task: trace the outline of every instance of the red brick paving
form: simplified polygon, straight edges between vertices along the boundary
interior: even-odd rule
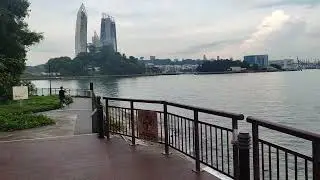
[[[131,147],[125,141],[118,137],[114,137],[110,141],[97,139],[95,135],[86,135],[82,136],[68,137],[63,138],[13,142],[5,143],[0,143],[0,179],[5,180],[98,180],[168,180],[172,179],[177,180],[181,179],[186,180],[214,180],[218,179],[203,171],[199,175],[193,172],[194,165],[190,162],[178,156],[173,154],[168,157],[164,156],[158,151],[152,150],[152,148],[143,146]]]

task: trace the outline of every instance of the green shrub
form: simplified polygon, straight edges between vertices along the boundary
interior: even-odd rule
[[[0,116],[0,131],[10,131],[27,129],[32,128],[40,127],[53,124],[55,123],[53,120],[43,115],[23,114],[5,114],[1,113]]]
[[[26,100],[21,101],[7,101],[4,103],[0,104],[0,131],[10,131],[26,129],[39,127],[54,124],[55,122],[51,119],[45,116],[41,115],[36,115],[32,113],[34,113],[47,111],[61,108],[60,107],[60,102],[57,96],[33,96]],[[72,98],[70,97],[67,103],[72,103]]]

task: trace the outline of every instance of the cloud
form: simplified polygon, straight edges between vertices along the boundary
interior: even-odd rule
[[[212,42],[208,43],[201,44],[189,47],[183,50],[179,51],[178,51],[172,54],[192,54],[200,52],[206,52],[220,49],[228,45],[241,42],[246,38],[244,37],[242,38],[228,39],[217,41]]]
[[[264,3],[260,3],[255,7],[262,8],[266,8],[282,6],[306,6],[310,8],[314,7],[320,4],[320,1],[318,0],[267,0],[269,1]]]
[[[74,40],[76,13],[83,1],[88,13],[88,42],[90,42],[94,31],[100,32],[100,19],[103,11],[115,17],[117,27],[118,45],[120,52],[137,57],[155,55],[160,58],[201,58],[205,53],[208,57],[212,56],[241,57],[246,54],[267,53],[271,56],[277,58],[299,54],[303,55],[307,54],[316,55],[320,47],[318,43],[320,36],[320,23],[317,18],[320,14],[320,0],[245,0],[241,1],[237,0],[214,1],[206,0],[147,0],[137,0],[133,1],[123,0],[68,0],[68,4],[62,0],[51,1],[31,0],[31,13],[28,21],[32,30],[44,32],[45,40],[38,45],[31,48],[28,54],[28,65],[34,65],[44,63],[51,57],[60,56],[74,56]],[[275,7],[280,10],[275,10],[267,7]]]
[[[270,16],[265,17],[262,21],[258,26],[255,32],[251,35],[249,39],[245,40],[240,46],[240,48],[245,49],[249,49],[256,48],[262,45],[269,35],[275,32],[280,31],[283,26],[290,18],[290,16],[286,14],[282,10],[278,10],[273,12]]]

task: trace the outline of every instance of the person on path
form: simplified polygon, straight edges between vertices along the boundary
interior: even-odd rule
[[[61,85],[59,92],[59,96],[60,102],[61,107],[63,107],[65,100],[65,91]]]

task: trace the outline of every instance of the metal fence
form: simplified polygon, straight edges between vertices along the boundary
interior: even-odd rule
[[[253,151],[253,164],[254,180],[265,179],[287,179],[303,179],[307,180],[309,179],[320,180],[320,135],[304,131],[290,127],[255,118],[251,117],[247,117],[247,122],[252,123],[252,135],[253,139],[252,143]],[[269,142],[268,140],[260,139],[259,134],[259,127],[263,127],[272,130],[293,136],[297,138],[301,138],[306,141],[312,142],[312,147],[306,148],[307,149],[312,148],[312,156],[300,153],[294,150]]]
[[[66,94],[64,95],[75,97],[91,97],[91,90],[89,89],[72,89],[66,88],[68,89],[64,89]],[[31,92],[32,95],[40,96],[57,95],[59,94],[60,88],[38,88]]]
[[[140,110],[146,110],[149,108],[135,108],[136,103],[145,104],[160,105],[162,110],[151,110],[157,114],[158,134],[158,138],[156,141],[165,145],[165,153],[169,154],[169,147],[178,151],[195,160],[196,164],[196,171],[200,171],[200,163],[210,167],[232,178],[237,177],[238,158],[238,149],[236,144],[231,144],[231,140],[235,140],[233,134],[236,134],[238,127],[238,120],[243,120],[244,116],[241,114],[237,114],[190,106],[163,101],[132,99],[114,98],[104,97],[106,108],[106,135],[108,136],[109,132],[130,137],[133,144],[135,144],[136,138],[141,138],[139,135],[139,127],[137,124]],[[221,117],[228,118],[232,125],[232,127],[230,128],[219,126],[199,120],[199,113]],[[179,108],[182,110],[188,111],[192,117],[183,116],[169,110],[167,108]],[[128,102],[130,107],[124,107],[120,105],[110,105],[110,102],[116,102],[114,101]]]

